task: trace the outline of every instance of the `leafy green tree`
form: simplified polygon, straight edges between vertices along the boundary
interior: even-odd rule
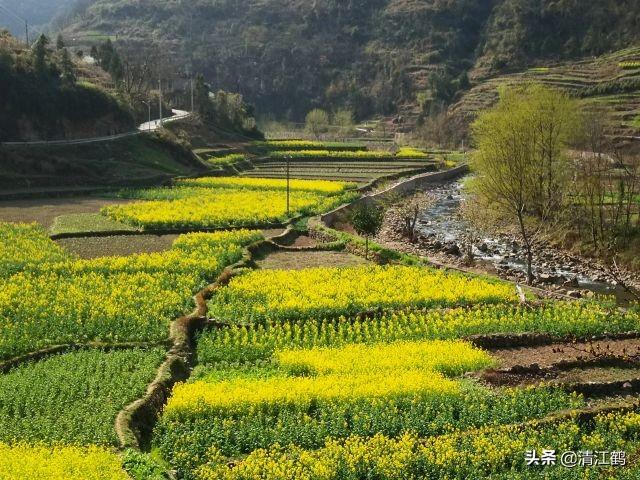
[[[196,110],[201,117],[206,120],[210,120],[213,119],[214,113],[213,105],[211,99],[209,86],[204,82],[204,76],[201,74],[196,77],[194,89],[194,104]]]
[[[47,72],[47,58],[49,53],[48,48],[50,41],[44,34],[41,34],[35,44],[32,52],[34,64],[34,68],[35,72],[39,75],[45,75]]]
[[[307,114],[306,119],[306,130],[317,138],[319,138],[321,134],[327,132],[329,127],[329,116],[325,110],[319,109],[314,109]]]
[[[384,210],[378,205],[374,203],[362,202],[354,207],[351,213],[350,218],[352,224],[357,233],[365,237],[365,258],[368,258],[369,244],[369,238],[375,236],[380,230],[382,226],[384,218]]]
[[[56,50],[58,50],[59,51],[64,49],[65,47],[65,43],[62,34],[58,34],[56,41]]]
[[[347,109],[340,109],[334,113],[333,118],[333,124],[339,128],[342,134],[347,134],[353,130],[354,126],[354,115],[352,111]]]
[[[62,55],[60,65],[61,70],[61,74],[63,81],[66,85],[73,85],[76,81],[76,77],[75,66],[73,62],[69,53],[68,49],[64,48],[62,50]]]
[[[580,130],[580,114],[576,102],[563,92],[539,85],[529,85],[522,87],[510,87],[502,89],[499,102],[495,107],[481,114],[471,128],[477,149],[472,158],[472,167],[478,173],[473,185],[474,199],[483,209],[492,213],[492,220],[499,225],[516,223],[524,248],[528,282],[533,283],[532,259],[534,246],[560,220],[564,205],[564,193],[568,190],[570,165],[566,153],[573,134]]]

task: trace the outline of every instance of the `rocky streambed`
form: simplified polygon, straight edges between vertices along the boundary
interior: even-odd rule
[[[404,221],[400,206],[388,210],[378,241],[394,248],[428,257],[438,262],[457,266],[472,266],[476,269],[497,275],[504,278],[520,282],[526,282],[526,268],[523,251],[516,236],[503,233],[487,234],[476,231],[460,214],[460,207],[464,199],[461,180],[432,186],[421,199],[415,237],[413,241],[403,233]],[[581,257],[549,245],[541,245],[535,250],[533,265],[537,286],[575,297],[602,295],[614,295],[621,301],[631,299],[631,294],[622,287],[606,267],[591,259]],[[638,277],[628,272],[623,274],[623,280],[626,285],[639,288]]]

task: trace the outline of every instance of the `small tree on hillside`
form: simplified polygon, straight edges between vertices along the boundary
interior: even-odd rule
[[[477,150],[472,157],[472,164],[478,175],[473,188],[476,202],[492,214],[495,219],[516,224],[525,250],[528,282],[533,283],[532,261],[534,245],[561,219],[564,196],[570,181],[568,174],[570,170],[566,152],[570,139],[580,125],[580,115],[576,102],[562,92],[538,85],[529,85],[524,87],[502,89],[498,104],[478,117],[472,128]]]
[[[354,115],[352,111],[346,109],[342,109],[335,112],[333,116],[333,124],[339,128],[341,134],[347,134],[351,132],[354,128]]]
[[[327,113],[323,110],[319,109],[314,109],[307,114],[306,119],[306,130],[313,135],[318,139],[322,133],[327,132],[329,127],[329,117]]]
[[[63,47],[62,54],[60,64],[61,74],[63,82],[67,85],[73,85],[76,81],[76,77],[75,66],[67,49]]]
[[[62,34],[58,34],[56,41],[56,50],[60,51],[61,50],[65,48],[65,45],[64,40]]]
[[[350,220],[357,233],[365,237],[365,258],[368,259],[369,242],[369,238],[375,236],[381,229],[384,218],[384,211],[379,205],[363,202],[355,207],[352,212]]]
[[[47,73],[47,66],[48,46],[50,42],[48,38],[43,34],[41,34],[35,44],[33,48],[33,53],[34,69],[38,74],[43,75]]]

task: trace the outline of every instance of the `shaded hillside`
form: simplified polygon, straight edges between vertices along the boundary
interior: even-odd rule
[[[640,39],[637,16],[640,0],[595,0],[588,2],[572,0],[203,0],[172,2],[159,2],[155,0],[98,0],[78,14],[68,29],[68,33],[78,35],[88,32],[117,33],[121,41],[142,46],[153,43],[170,56],[178,70],[186,70],[192,61],[196,72],[203,72],[214,87],[242,93],[259,111],[298,120],[312,107],[350,106],[360,118],[377,113],[388,115],[399,112],[414,118],[433,111],[454,100],[458,92],[466,89],[468,76],[479,78],[504,70],[513,70],[540,60],[572,59],[622,48]]]
[[[52,49],[43,36],[29,51],[25,49],[23,43],[0,30],[0,91],[4,93],[0,108],[0,141],[47,140],[93,137],[127,132],[135,129],[134,121],[129,109],[110,93],[92,84],[77,81],[78,70],[75,61],[66,49]]]
[[[168,139],[164,139],[156,135],[148,136],[142,135],[114,141],[88,144],[34,147],[12,147],[0,146],[0,193],[17,190],[24,191],[62,187],[66,189],[76,187],[98,186],[103,187],[147,185],[160,183],[176,176],[189,175],[205,172],[207,168],[190,151]]]

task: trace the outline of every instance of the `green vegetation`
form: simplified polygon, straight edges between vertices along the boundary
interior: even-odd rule
[[[253,322],[260,323],[266,320],[318,318],[357,314],[370,309],[390,309],[406,307],[428,307],[470,305],[480,302],[489,303],[507,302],[514,299],[515,293],[511,285],[456,273],[422,267],[388,266],[366,266],[342,269],[320,268],[297,271],[253,271],[235,278],[210,301],[210,306],[216,317],[233,322]]]
[[[382,226],[384,219],[384,209],[379,205],[364,202],[356,206],[355,206],[350,215],[350,220],[356,232],[360,235],[365,237],[365,259],[368,259],[369,247],[369,242],[370,238],[378,234]]]
[[[111,343],[134,341],[162,341],[167,339],[169,323],[190,307],[193,294],[216,277],[226,265],[236,262],[242,257],[242,246],[262,238],[260,233],[245,231],[182,235],[175,241],[171,250],[162,253],[142,254],[125,257],[107,257],[88,260],[58,259],[58,247],[35,229],[26,236],[24,231],[14,235],[17,245],[32,250],[41,244],[42,250],[50,252],[39,262],[34,262],[17,248],[16,258],[4,260],[12,273],[0,279],[0,326],[3,332],[0,342],[0,358],[8,358],[57,344],[93,341]],[[12,228],[5,224],[0,229],[3,233]]]
[[[579,303],[549,302],[535,309],[509,305],[480,305],[470,309],[456,308],[445,311],[410,309],[380,314],[371,319],[327,318],[320,315],[291,322],[286,317],[282,320],[272,320],[278,313],[266,312],[267,321],[259,325],[245,326],[239,325],[223,330],[213,330],[202,333],[198,345],[198,359],[202,365],[211,365],[227,362],[231,364],[268,360],[275,351],[285,349],[335,346],[352,343],[392,342],[403,340],[438,339],[450,339],[482,334],[497,334],[534,332],[551,334],[558,337],[568,336],[587,337],[607,332],[614,333],[636,330],[640,327],[638,313],[618,313],[613,306]]]
[[[42,361],[21,366],[0,377],[0,442],[10,443],[22,441],[33,443],[43,442],[52,443],[117,445],[114,427],[115,417],[122,408],[142,395],[155,376],[158,367],[164,358],[165,352],[163,348],[155,348],[146,351],[138,349],[109,351],[93,350],[80,351],[54,356]]]
[[[148,230],[172,228],[222,228],[244,226],[258,227],[283,222],[296,215],[309,215],[330,210],[357,197],[359,193],[345,189],[354,185],[346,183],[303,180],[296,180],[294,189],[287,204],[286,182],[274,179],[222,177],[190,180],[179,183],[173,188],[163,188],[122,192],[122,196],[147,200],[124,205],[115,205],[103,208],[103,213],[115,220]]]
[[[546,225],[556,225],[555,221],[562,212],[563,196],[568,189],[571,179],[568,173],[570,165],[565,152],[580,127],[581,119],[575,101],[570,99],[565,93],[539,85],[532,85],[520,88],[506,88],[502,90],[499,103],[492,109],[482,113],[473,125],[473,134],[478,150],[472,157],[472,165],[478,175],[472,183],[473,199],[480,209],[492,212],[480,221],[488,228],[487,221],[493,221],[495,225],[506,221],[517,226],[524,251],[527,268],[527,280],[531,284],[534,279],[532,265],[534,248]]]
[[[56,217],[53,225],[51,226],[50,231],[53,234],[57,234],[85,232],[96,232],[135,231],[135,228],[123,223],[117,222],[103,215],[97,213],[95,214],[69,214]]]
[[[18,147],[0,147],[0,188],[11,191],[15,189],[30,190],[57,188],[97,187],[101,188],[145,185],[159,183],[177,175],[191,175],[205,171],[207,167],[187,150],[170,139],[158,134],[150,136],[139,136],[115,140],[107,142],[78,145],[40,146],[26,148]]]
[[[221,88],[245,93],[258,112],[303,123],[308,112],[319,107],[328,112],[336,112],[348,106],[358,120],[381,114],[389,115],[400,111],[403,116],[414,117],[439,111],[469,86],[468,72],[476,66],[481,74],[487,70],[522,69],[549,60],[583,58],[633,45],[639,38],[635,22],[635,3],[631,1],[563,2],[550,4],[534,0],[469,0],[428,2],[389,0],[314,3],[310,0],[256,3],[249,0],[233,2],[205,2],[188,6],[170,2],[139,5],[132,1],[100,0],[78,9],[70,20],[70,32],[97,31],[104,34],[118,33],[121,39],[139,38],[156,31],[160,45],[172,43],[178,57],[192,56]],[[177,38],[172,27],[177,22],[191,25],[192,35]],[[123,10],[134,5],[136,15],[124,15]],[[236,25],[232,34],[228,30],[228,24]],[[417,97],[421,92],[423,100],[420,106]]]
[[[48,39],[42,35],[30,51],[6,32],[0,32],[0,86],[7,95],[0,108],[0,141],[17,141],[35,139],[57,139],[80,136],[97,136],[131,131],[135,128],[133,118],[125,106],[121,105],[115,97],[95,86],[75,82],[75,68],[66,49],[51,52]],[[22,121],[16,123],[18,116]]]

